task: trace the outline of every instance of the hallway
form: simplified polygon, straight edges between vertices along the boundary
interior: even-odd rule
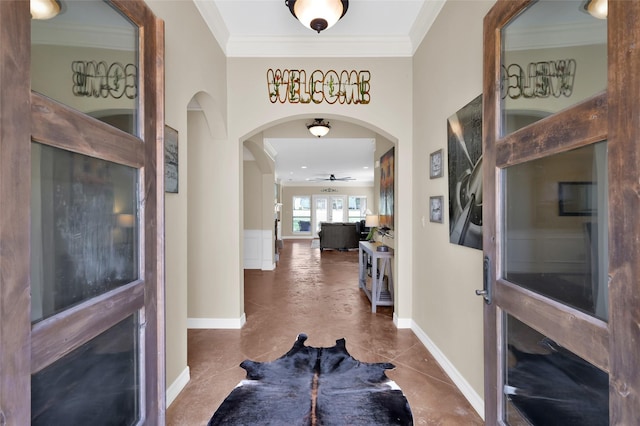
[[[387,371],[386,375],[401,387],[410,404],[416,425],[480,425],[484,423],[410,329],[396,329],[392,321],[392,307],[379,307],[373,315],[368,299],[358,288],[358,250],[344,252],[311,248],[310,240],[286,240],[280,252],[280,261],[275,271],[245,270],[245,312],[248,320],[241,330],[210,330],[196,329],[188,331],[188,362],[191,380],[167,410],[167,424],[173,426],[205,425],[222,401],[245,376],[245,371],[238,366],[243,360],[270,361],[280,357],[290,349],[299,333],[306,333],[309,337],[305,345],[328,347],[334,345],[337,339],[345,337],[347,350],[355,358],[364,362],[392,362],[397,368]]]

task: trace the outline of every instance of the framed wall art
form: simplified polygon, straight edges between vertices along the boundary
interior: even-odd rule
[[[430,161],[429,165],[430,175],[430,179],[433,179],[443,177],[443,150],[441,149],[430,154]]]
[[[559,205],[558,203],[559,216],[592,216],[597,209],[597,199],[596,186],[595,182],[558,182],[558,191]]]
[[[431,222],[439,223],[443,223],[443,208],[444,196],[431,196],[429,200],[429,217]]]
[[[394,229],[394,173],[395,167],[394,156],[395,148],[392,148],[380,157],[380,188],[379,211],[379,224],[380,228]]]
[[[166,125],[165,126],[164,160],[165,162],[165,192],[172,193],[178,193],[178,131]]]
[[[482,95],[481,94],[447,119],[448,151],[449,220],[450,242],[456,244],[482,250]]]

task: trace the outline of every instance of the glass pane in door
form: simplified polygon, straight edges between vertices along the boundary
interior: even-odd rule
[[[50,19],[33,19],[31,23],[32,37],[31,60],[31,79],[32,89],[49,97],[134,135],[138,134],[139,85],[138,40],[138,27],[104,0],[63,1],[61,13]]]
[[[98,426],[123,425],[135,425],[140,416],[140,408],[138,404],[140,391],[138,347],[138,322],[136,313],[32,376],[32,425]]]
[[[31,257],[32,321],[36,322],[49,317],[69,307],[138,279],[138,170],[133,168],[32,142],[32,216],[31,225],[32,253]]]
[[[505,213],[503,262],[505,279],[604,320],[608,319],[608,254],[607,235],[608,221],[607,146],[605,141],[595,144],[510,167],[505,170],[506,181],[503,200]]]
[[[327,198],[314,198],[315,206],[314,216],[315,215],[316,232],[320,232],[320,223],[329,221],[329,217],[330,213],[328,210],[328,202]]]
[[[549,115],[576,104],[605,89],[607,82],[607,20],[594,17],[585,9],[586,1],[537,1],[510,22],[503,30],[503,53],[501,57],[501,102],[503,130],[501,134],[508,134]]]
[[[344,201],[343,197],[336,198],[332,196],[331,201],[332,206],[331,219],[332,222],[344,222],[344,209],[343,205]]]
[[[510,426],[562,426],[569,425],[592,426],[607,426],[609,422],[609,378],[607,373],[599,369],[512,316],[507,315],[506,324],[506,338],[507,346],[505,350],[507,367],[504,387],[506,418]]]

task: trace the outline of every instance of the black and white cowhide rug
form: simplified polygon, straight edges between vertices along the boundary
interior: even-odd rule
[[[208,425],[361,425],[413,425],[413,420],[409,403],[398,386],[385,375],[385,370],[395,368],[392,363],[366,363],[356,360],[347,352],[344,339],[337,340],[335,347],[321,348],[305,346],[306,334],[299,334],[293,346],[285,355],[274,361],[262,363],[246,360],[239,365],[247,371],[247,376],[229,395],[214,414]]]

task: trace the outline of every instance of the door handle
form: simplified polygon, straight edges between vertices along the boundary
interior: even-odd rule
[[[491,263],[489,257],[485,255],[483,262],[483,290],[475,290],[475,295],[482,296],[486,304],[490,305],[492,300],[491,287]]]

